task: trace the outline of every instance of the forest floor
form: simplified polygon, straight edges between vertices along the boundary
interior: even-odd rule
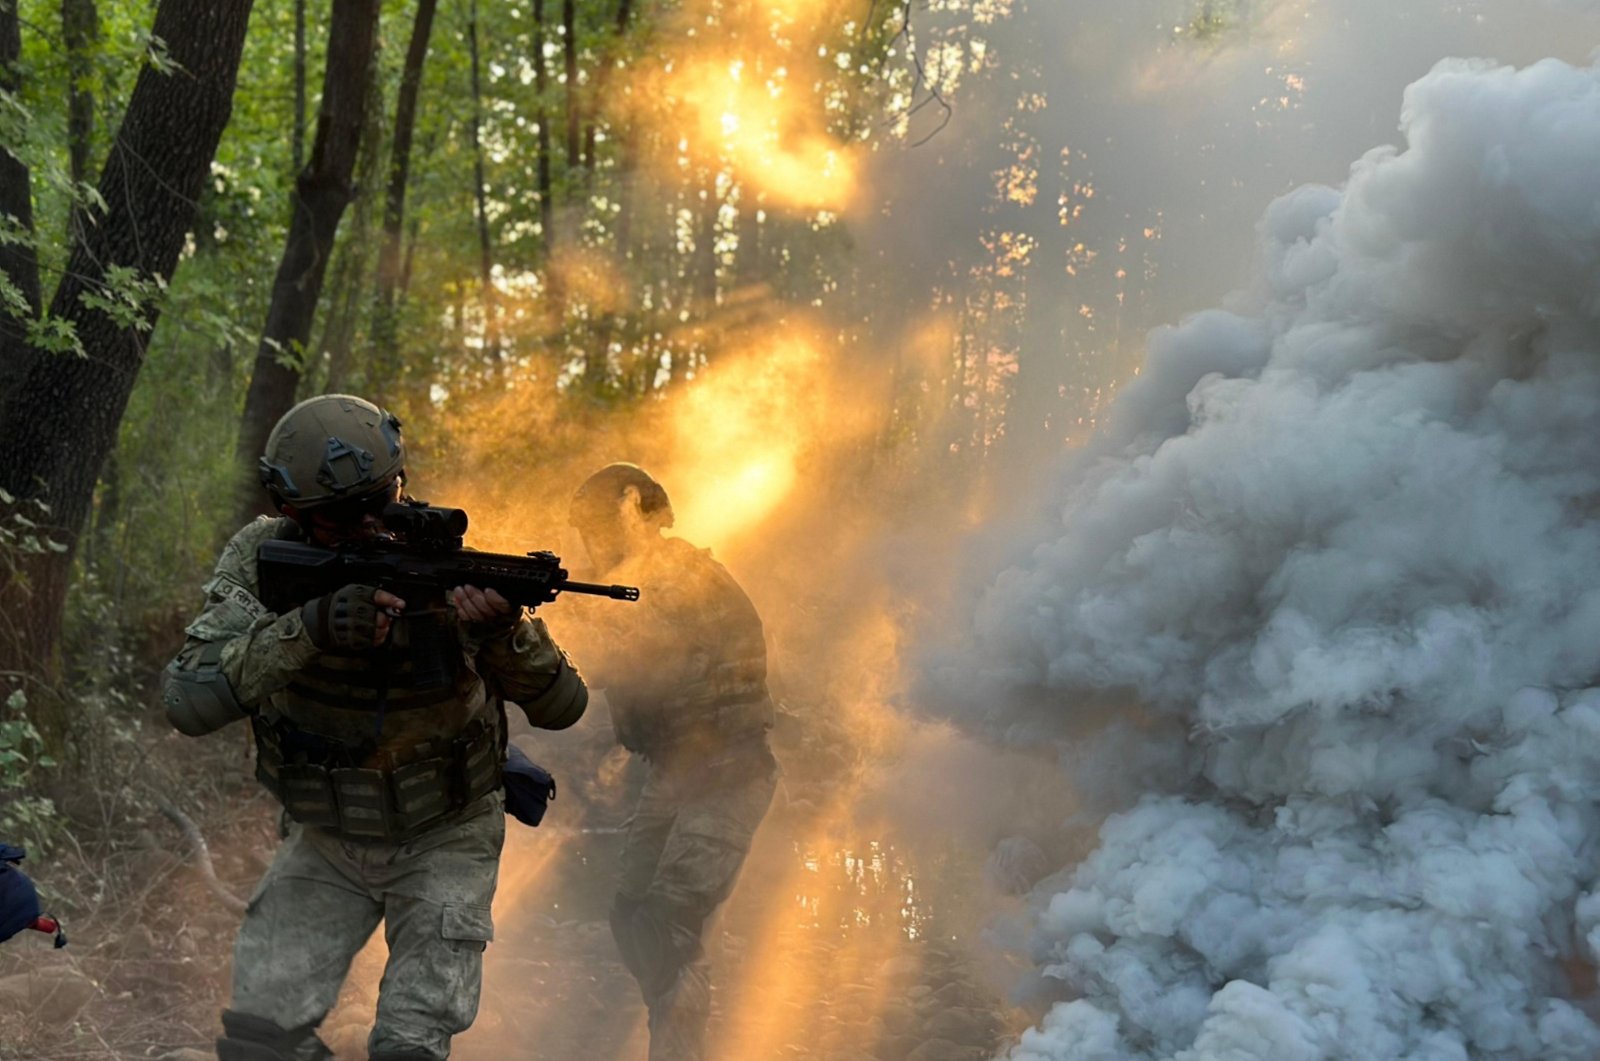
[[[996,990],[1012,977],[982,937],[995,900],[984,881],[985,848],[972,849],[938,829],[892,827],[869,808],[865,771],[840,744],[779,720],[778,749],[786,775],[738,887],[708,936],[716,992],[711,1030],[712,1061],[804,1058],[832,1061],[964,1061],[992,1057],[1027,1019]],[[150,721],[131,770],[143,779],[120,810],[110,783],[57,794],[64,811],[82,826],[27,866],[74,941],[60,952],[31,932],[0,949],[0,1060],[149,1059],[203,1061],[218,1030],[239,906],[269,862],[278,840],[276,807],[250,777],[242,733],[191,743]],[[466,1061],[524,1058],[554,1061],[629,1061],[646,1056],[645,1009],[613,946],[606,917],[621,831],[639,776],[598,712],[570,732],[517,736],[526,750],[555,770],[563,787],[543,827],[533,831],[511,822],[495,908],[497,937],[487,952],[483,1003],[475,1026],[457,1040],[453,1056]],[[340,1060],[362,1058],[384,955],[379,938],[358,956],[340,1003],[321,1028]],[[161,803],[182,808],[205,838],[217,881],[209,884],[178,826],[158,810]]]

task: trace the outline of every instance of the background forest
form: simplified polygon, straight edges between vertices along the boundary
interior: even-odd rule
[[[886,713],[902,606],[889,604],[878,535],[889,524],[945,526],[979,493],[986,452],[1002,438],[1016,364],[1026,247],[995,234],[941,265],[933,289],[893,245],[863,248],[856,234],[895,217],[875,160],[945,136],[963,80],[999,77],[982,34],[1010,14],[1010,3],[702,2],[271,0],[25,0],[0,5],[0,143],[0,590],[0,835],[29,846],[34,871],[81,941],[62,964],[0,968],[0,993],[15,1004],[0,1056],[179,1056],[210,1038],[233,920],[273,841],[273,814],[252,790],[237,742],[183,743],[164,727],[155,688],[221,542],[264,504],[252,468],[272,423],[298,398],[335,389],[364,394],[395,410],[407,427],[412,493],[472,511],[475,545],[516,550],[563,544],[565,499],[603,461],[640,460],[670,484],[683,534],[749,572],[783,673],[791,778],[838,786],[901,728]],[[922,938],[925,909],[902,926],[906,878],[876,840],[831,841],[848,823],[843,797],[803,844],[784,834],[767,873],[783,879],[820,844],[843,892],[859,897],[866,843],[881,923],[901,942]],[[603,731],[556,749],[578,821],[614,833],[618,765]],[[1009,130],[998,147],[1019,166],[978,177],[993,210],[1035,208],[1034,159]],[[746,1028],[744,1051],[764,1054],[795,1029]],[[858,921],[860,910],[812,905],[815,923]],[[502,903],[532,887],[526,862],[502,884]],[[611,962],[583,936],[572,964]],[[987,1048],[1000,1022],[983,1011],[973,1033]],[[576,889],[603,895],[606,872]],[[835,965],[837,940],[816,960]]]

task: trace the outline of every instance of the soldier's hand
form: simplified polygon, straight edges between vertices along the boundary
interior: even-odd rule
[[[379,589],[374,595],[374,602],[378,609],[375,644],[382,644],[386,641],[394,620],[399,618],[406,606],[406,602],[395,594]]]
[[[515,608],[499,593],[492,589],[483,590],[473,586],[460,586],[450,591],[450,601],[462,621],[486,624],[494,626],[511,626],[520,618],[521,609]]]
[[[315,645],[325,651],[360,651],[372,648],[386,640],[394,617],[405,607],[405,602],[393,594],[370,586],[352,584],[326,595],[308,601],[302,608],[302,618],[308,634]]]

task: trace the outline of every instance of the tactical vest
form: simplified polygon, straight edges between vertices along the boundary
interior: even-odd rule
[[[657,760],[681,755],[694,758],[763,743],[774,721],[774,708],[766,686],[767,665],[764,632],[754,606],[726,570],[705,552],[677,539],[667,539],[655,566],[658,572],[675,583],[671,588],[651,579],[640,579],[645,586],[654,585],[671,603],[671,611],[658,615],[651,609],[640,614],[640,621],[659,629],[639,631],[650,648],[607,688],[614,727],[623,746]]]
[[[324,652],[294,675],[286,688],[268,698],[266,708],[252,724],[257,751],[256,777],[300,824],[326,829],[348,839],[398,841],[414,836],[500,787],[505,750],[505,725],[501,709],[466,660],[454,626],[443,617],[444,600],[408,602],[412,612],[394,624],[385,647],[358,653]]]

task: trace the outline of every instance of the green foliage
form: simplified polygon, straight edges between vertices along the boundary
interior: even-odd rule
[[[87,356],[72,322],[56,317],[46,316],[38,319],[27,318],[26,327],[30,345],[43,352],[54,354],[70,354],[80,357]],[[11,304],[8,297],[7,306],[9,311]]]
[[[120,329],[147,332],[151,330],[152,324],[149,314],[158,308],[167,287],[165,280],[158,276],[142,276],[135,268],[113,264],[106,269],[100,290],[86,290],[80,296],[81,302],[89,308],[97,310],[109,317]]]
[[[49,552],[65,552],[67,547],[41,530],[41,524],[49,515],[49,505],[37,499],[30,499],[21,503],[4,489],[0,489],[0,511],[5,513],[0,520],[0,570],[11,576],[16,570],[15,557],[39,555]]]
[[[53,769],[57,764],[44,750],[44,742],[34,725],[24,717],[28,699],[22,690],[16,690],[7,699],[0,722],[0,836],[41,853],[47,851],[50,838],[58,823],[53,801],[34,793],[44,772]]]

